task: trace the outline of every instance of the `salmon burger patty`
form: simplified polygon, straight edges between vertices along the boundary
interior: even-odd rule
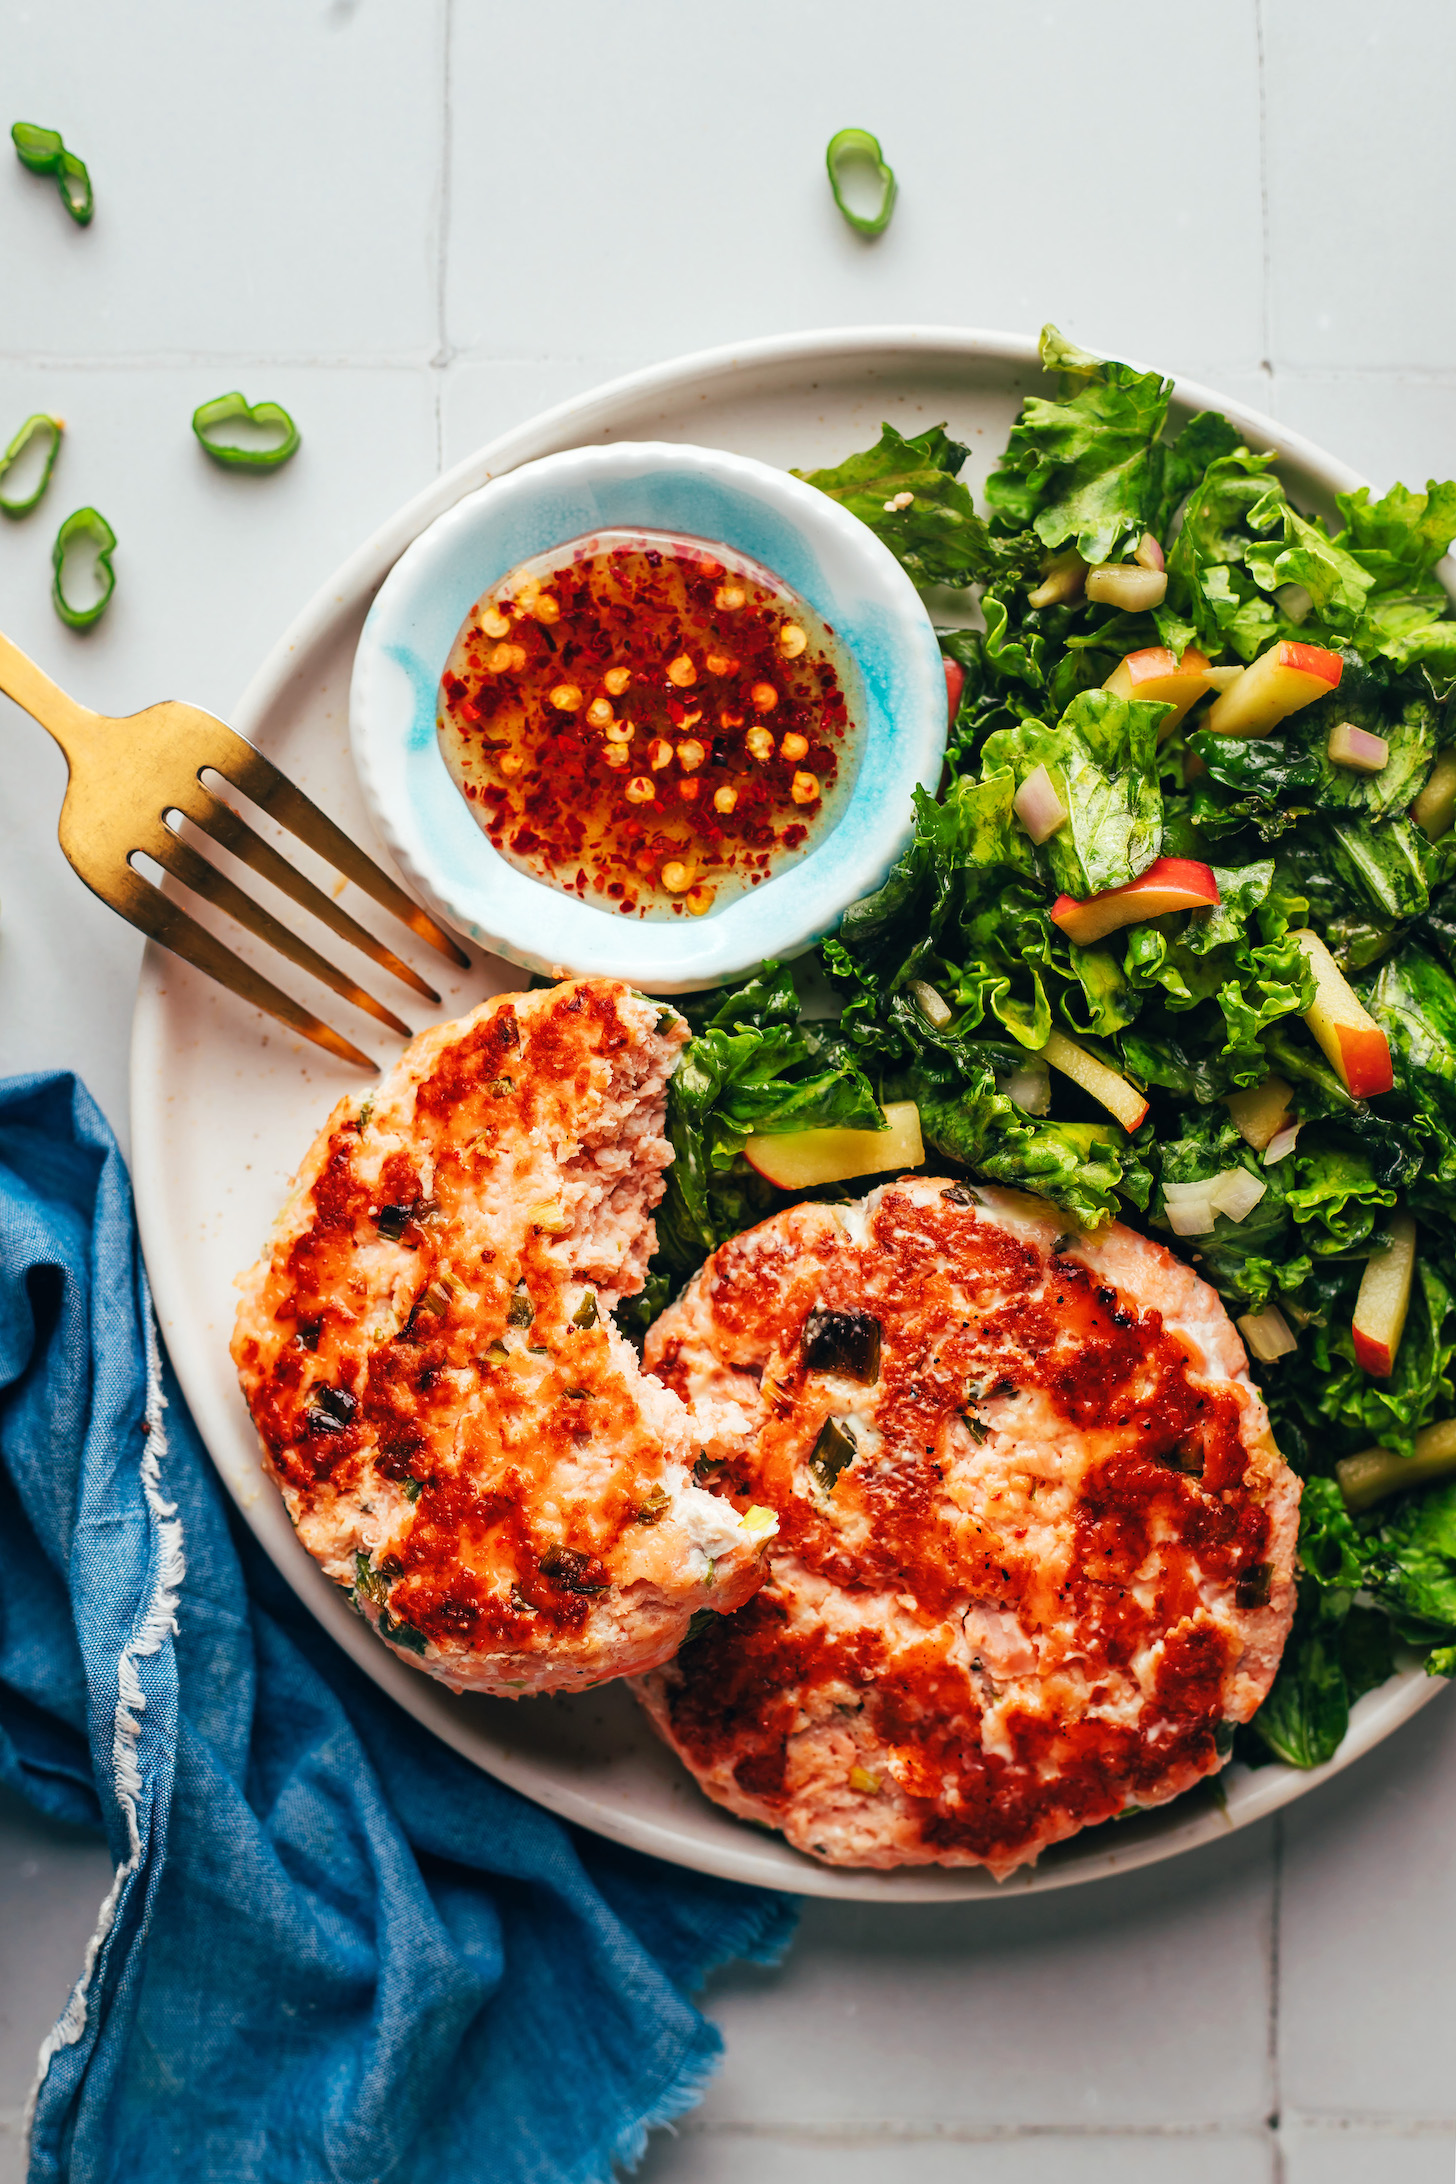
[[[645,1360],[685,1401],[736,1401],[755,1423],[746,1452],[723,1463],[717,1483],[736,1504],[766,1503],[780,1518],[769,1581],[736,1616],[709,1619],[674,1661],[636,1686],[657,1728],[713,1799],[828,1863],[984,1865],[999,1878],[1090,1823],[1171,1798],[1223,1763],[1234,1725],[1247,1720],[1270,1688],[1292,1617],[1299,1484],[1279,1455],[1237,1335],[1214,1292],[1169,1252],[1120,1225],[1074,1237],[1049,1203],[979,1186],[910,1177],[849,1206],[798,1204],[723,1245],[649,1332]]]
[[[300,1539],[397,1653],[454,1687],[509,1695],[582,1686],[662,1662],[680,1644],[695,1610],[738,1606],[762,1579],[768,1512],[745,1516],[692,1478],[705,1450],[739,1445],[746,1423],[731,1402],[693,1405],[645,1374],[610,1318],[612,1304],[641,1288],[671,1149],[664,1135],[665,1088],[687,1033],[682,1020],[612,980],[580,980],[530,994],[507,994],[415,1040],[370,1099],[340,1101],[306,1159],[260,1263],[246,1275],[232,1348],[246,1398]]]

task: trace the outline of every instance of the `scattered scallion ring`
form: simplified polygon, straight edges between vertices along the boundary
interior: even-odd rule
[[[36,507],[46,491],[54,468],[64,427],[63,421],[44,413],[35,413],[26,419],[0,456],[0,511],[12,518],[24,516]],[[8,497],[3,488],[3,482],[8,473],[38,435],[43,432],[50,435],[50,443],[39,479],[32,492],[25,498]]]
[[[94,210],[94,198],[87,167],[75,154],[67,150],[59,132],[30,123],[18,122],[11,129],[12,140],[21,161],[32,172],[54,174],[59,193],[68,213],[80,225],[90,224]]]
[[[57,614],[69,628],[88,629],[99,620],[109,603],[115,588],[116,579],[110,556],[117,543],[116,536],[104,517],[93,507],[85,507],[74,512],[60,526],[52,552],[54,576],[53,601]],[[87,608],[75,607],[66,597],[63,586],[64,564],[71,549],[80,544],[92,544],[96,550],[96,568],[104,578],[103,587],[97,600]]]
[[[893,170],[884,160],[878,139],[863,129],[848,128],[838,132],[830,141],[826,153],[826,165],[835,201],[843,217],[858,233],[877,237],[888,225],[896,199],[897,185]],[[870,166],[881,186],[882,196],[878,211],[870,217],[856,212],[846,200],[842,187],[850,169]]]
[[[277,403],[265,401],[250,406],[241,392],[235,391],[202,404],[194,413],[191,427],[205,451],[219,464],[257,469],[275,469],[291,458],[300,444],[300,433],[288,412]],[[239,446],[209,437],[218,428],[242,422],[261,428],[278,427],[283,433],[282,439],[273,446]]]

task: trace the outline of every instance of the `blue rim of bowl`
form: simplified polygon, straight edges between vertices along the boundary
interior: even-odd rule
[[[463,498],[409,545],[376,594],[357,647],[349,703],[354,758],[372,815],[393,857],[435,910],[476,943],[534,972],[614,975],[652,992],[688,991],[732,979],[768,957],[791,958],[834,930],[845,907],[881,884],[912,832],[912,788],[937,786],[946,742],[945,684],[940,652],[924,605],[898,562],[867,526],[805,482],[751,458],[676,443],[626,443],[570,450],[522,465]],[[758,889],[704,918],[668,923],[628,919],[528,877],[495,852],[448,772],[435,731],[439,679],[461,624],[481,594],[521,560],[608,526],[664,529],[732,547],[766,565],[809,601],[852,654],[865,707],[859,768],[844,811],[814,847]]]

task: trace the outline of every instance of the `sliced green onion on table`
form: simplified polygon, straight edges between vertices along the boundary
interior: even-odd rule
[[[94,197],[87,167],[79,157],[67,149],[59,132],[34,124],[18,122],[12,126],[11,135],[19,158],[31,172],[55,175],[62,202],[78,225],[88,225],[94,213]]]
[[[878,139],[863,129],[850,128],[839,131],[830,141],[826,153],[826,164],[834,198],[843,217],[856,231],[869,237],[881,234],[889,223],[897,192],[896,176],[884,159]],[[845,195],[846,188],[867,174],[881,192],[878,209],[871,215],[855,210]]]
[[[68,627],[81,630],[93,626],[106,610],[115,588],[115,574],[110,557],[118,541],[108,522],[95,508],[85,507],[73,512],[60,526],[52,552],[54,576],[52,597],[57,614]],[[72,555],[81,555],[88,547],[94,550],[93,568],[102,589],[93,603],[83,607],[72,603],[66,592],[67,564]]]
[[[203,404],[193,413],[192,428],[202,447],[219,464],[258,470],[275,469],[291,458],[300,444],[300,434],[291,416],[279,403],[265,401],[250,406],[241,392],[233,391]],[[274,441],[251,445],[219,436],[240,425],[258,431],[274,431],[280,436]]]
[[[35,413],[25,420],[0,456],[0,512],[17,519],[33,510],[45,494],[54,468],[64,427],[64,421],[44,413]],[[49,443],[44,454],[39,475],[29,490],[6,491],[6,481],[36,441],[46,435]]]

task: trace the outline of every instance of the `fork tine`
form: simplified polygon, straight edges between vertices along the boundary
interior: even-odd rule
[[[342,1060],[377,1073],[377,1063],[252,968],[133,868],[126,865],[98,875],[76,869],[93,892],[140,930],[251,1004]]]
[[[149,839],[137,842],[139,851],[152,856],[188,888],[223,911],[340,996],[405,1038],[411,1037],[409,1027],[365,989],[337,969],[160,821]]]
[[[206,762],[414,932],[459,968],[469,968],[469,959],[447,934],[309,799],[251,744],[231,730],[226,730],[225,756],[212,755]]]
[[[260,836],[232,808],[199,782],[187,785],[192,793],[176,806],[221,845],[334,931],[431,1003],[439,1003],[440,995],[410,966],[362,926]]]

